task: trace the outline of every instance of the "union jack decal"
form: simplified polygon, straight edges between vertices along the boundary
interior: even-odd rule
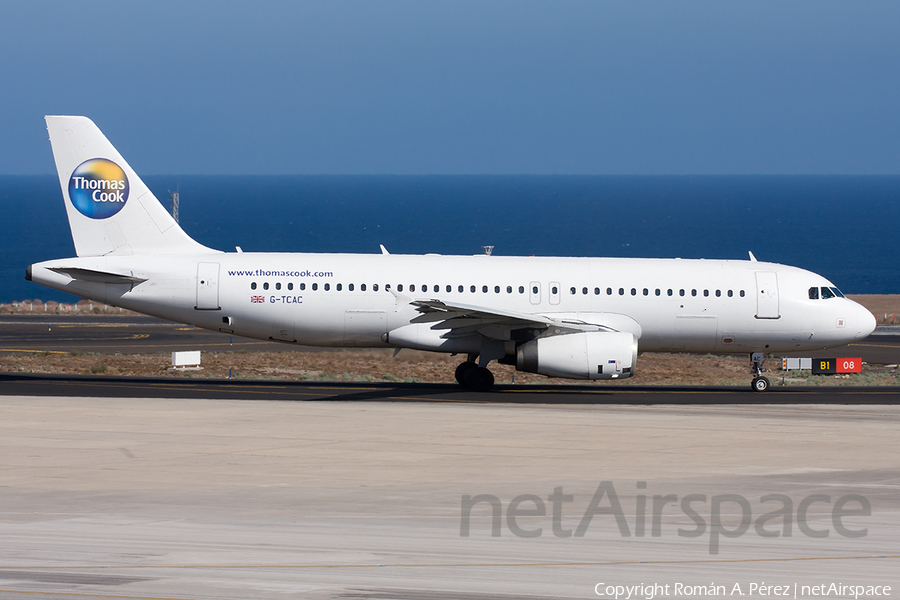
[[[252,304],[253,303],[264,303],[265,301],[263,296],[252,296],[250,300]]]

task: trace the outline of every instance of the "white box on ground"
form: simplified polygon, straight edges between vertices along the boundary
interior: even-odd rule
[[[812,358],[785,358],[783,361],[783,370],[812,370]]]
[[[172,352],[172,364],[174,368],[197,367],[201,364],[201,351],[190,351]]]

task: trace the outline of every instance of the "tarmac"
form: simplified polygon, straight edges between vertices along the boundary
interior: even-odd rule
[[[448,385],[370,384],[140,379],[3,373],[0,386],[0,598],[243,599],[511,600],[525,598],[697,597],[855,597],[845,586],[863,586],[861,597],[895,597],[900,589],[900,390],[893,388],[774,388],[766,394],[710,386],[673,388],[500,386],[493,394],[473,394]],[[175,327],[146,324],[123,327],[123,335]]]
[[[729,596],[737,583],[747,596],[752,584],[796,586],[825,584],[891,586],[893,596],[900,585],[900,478],[899,406],[858,405],[579,405],[395,402],[293,402],[201,399],[53,397],[0,395],[0,499],[0,598],[268,598],[434,599],[597,598],[595,585],[667,585],[673,597],[677,585],[724,585]],[[759,523],[761,515],[785,506],[768,495],[788,497],[791,516]],[[693,597],[722,597],[717,588]]]

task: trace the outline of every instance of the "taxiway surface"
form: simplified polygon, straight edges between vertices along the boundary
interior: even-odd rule
[[[749,597],[752,584],[797,587],[825,584],[891,586],[895,596],[900,585],[900,440],[900,405],[579,405],[395,402],[290,402],[184,398],[156,399],[0,395],[0,501],[0,598],[283,599],[509,600],[526,598],[595,598],[609,586],[658,585],[675,587],[721,585],[735,598],[735,584]],[[787,506],[785,513],[762,521],[763,515]],[[696,593],[692,597],[724,597],[718,593]]]
[[[489,393],[472,393],[456,384],[269,381],[224,379],[198,379],[35,374],[27,373],[0,373],[0,395],[57,396],[138,398],[174,398],[294,401],[495,403],[499,404],[656,405],[759,404],[763,405],[806,404],[843,404],[900,405],[900,387],[813,387],[791,386],[784,388],[774,385],[764,394],[754,393],[749,387],[707,386],[557,385],[496,385]]]

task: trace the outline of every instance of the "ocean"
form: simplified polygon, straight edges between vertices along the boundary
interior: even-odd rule
[[[900,223],[900,176],[174,176],[146,176],[144,180],[168,208],[168,189],[180,191],[180,224],[190,236],[211,247],[232,252],[237,245],[248,251],[379,253],[379,243],[395,254],[480,254],[484,245],[493,245],[495,255],[659,257],[746,259],[750,250],[759,260],[795,265],[824,275],[846,293],[900,293],[897,228]],[[50,176],[0,176],[0,204],[7,215],[0,223],[0,303],[34,298],[70,302],[76,298],[23,280],[29,263],[75,255],[57,178]]]

